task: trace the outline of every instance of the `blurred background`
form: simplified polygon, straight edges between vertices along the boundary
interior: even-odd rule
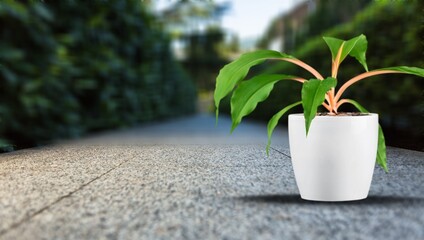
[[[67,0],[1,0],[0,7],[0,152],[48,144],[54,140],[74,138],[109,129],[124,128],[199,113],[212,113],[214,109],[212,100],[216,77],[220,68],[243,53],[257,49],[271,49],[285,52],[303,60],[325,75],[330,75],[331,55],[321,36],[328,36],[349,39],[362,33],[368,38],[367,62],[370,69],[400,65],[424,67],[424,4],[418,0],[354,0],[348,1],[326,0],[97,0],[88,1]],[[346,91],[346,97],[355,99],[370,111],[379,113],[386,138],[387,145],[424,151],[424,79],[406,75],[386,75],[360,82]],[[283,106],[300,98],[300,85],[286,82],[276,86],[269,99],[260,104],[250,118],[264,123]],[[268,62],[252,69],[252,74],[264,71],[286,73],[309,77],[304,71],[286,63]],[[364,71],[359,63],[347,59],[340,67],[339,84]],[[229,113],[229,98],[222,105],[222,111]],[[345,107],[342,111],[354,111]]]

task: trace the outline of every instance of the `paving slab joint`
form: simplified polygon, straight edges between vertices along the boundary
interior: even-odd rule
[[[275,148],[271,147],[270,148],[283,155],[291,159],[291,156],[290,155],[279,150]]]
[[[65,195],[61,196],[54,201],[48,205],[27,216],[21,220],[12,224],[9,228],[4,229],[0,231],[0,237],[7,233],[9,231],[14,229],[18,227],[22,224],[28,221],[47,210],[53,206],[54,205],[62,201],[62,200],[70,197],[75,193],[81,190],[93,182],[101,178],[114,170],[118,168],[122,165],[130,161],[132,159],[127,159],[114,167],[103,173],[94,178],[86,183],[82,184],[81,186]]]

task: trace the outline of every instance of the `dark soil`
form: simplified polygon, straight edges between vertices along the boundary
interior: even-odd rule
[[[331,114],[328,112],[320,112],[316,114],[318,115],[316,116],[364,116],[369,115],[368,113],[352,112],[340,112],[336,114]]]

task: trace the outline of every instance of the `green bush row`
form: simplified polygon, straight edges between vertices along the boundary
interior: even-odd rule
[[[423,48],[423,40],[424,35],[422,13],[423,5],[417,1],[376,1],[357,15],[351,22],[335,27],[321,35],[326,36],[331,36],[344,39],[349,39],[362,33],[366,35],[368,40],[367,62],[370,70],[385,67],[402,65],[424,67]],[[386,133],[388,144],[403,147],[410,147],[420,150],[424,150],[423,142],[424,131],[422,123],[424,114],[424,82],[422,78],[406,75],[386,75],[379,77],[374,77],[356,84],[346,91],[344,97],[355,99],[369,110],[380,114],[380,120]],[[299,99],[301,85],[294,82],[283,82],[276,86],[268,100],[260,104],[251,117],[258,119],[268,119],[286,105]],[[293,55],[309,64],[326,76],[331,76],[331,53],[320,35],[310,39],[297,50]],[[338,77],[339,85],[356,75],[364,71],[361,65],[354,60],[347,60],[342,63]],[[297,75],[307,78],[314,77],[296,66],[280,62],[267,71]],[[355,111],[343,105],[341,111]],[[262,65],[255,71],[261,71]],[[296,111],[301,112],[301,107]],[[400,137],[404,139],[395,139]]]
[[[145,121],[170,117],[194,112],[195,90],[191,81],[172,57],[167,36],[159,30],[153,18],[147,13],[139,0],[77,1],[72,0],[50,1],[29,1],[25,3],[12,0],[5,0],[0,5],[0,144],[19,148],[43,144],[53,139],[79,136],[85,132],[111,128],[128,126]]]

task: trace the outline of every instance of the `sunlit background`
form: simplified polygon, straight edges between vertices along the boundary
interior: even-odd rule
[[[349,39],[363,33],[368,39],[367,63],[370,69],[400,65],[424,67],[424,4],[417,0],[353,0],[349,1],[323,0],[100,0],[87,1],[67,0],[55,1],[51,0],[2,0],[0,4],[0,144],[1,152],[47,144],[58,139],[75,138],[106,130],[124,128],[195,114],[211,114],[214,110],[212,99],[216,76],[220,68],[243,53],[257,49],[271,49],[295,55],[328,76],[331,68],[331,56],[321,36],[328,36]],[[347,97],[355,99],[368,109],[379,114],[388,145],[424,151],[424,80],[414,76],[394,75],[373,78],[355,85],[346,92]],[[281,82],[265,102],[261,103],[250,118],[265,122],[282,107],[299,99],[300,85]],[[303,71],[286,63],[268,62],[252,69],[252,73],[268,71],[311,77]],[[355,61],[344,61],[337,79],[342,82],[363,71]],[[225,99],[222,110],[229,114],[229,100]],[[354,111],[346,107],[343,111]]]

